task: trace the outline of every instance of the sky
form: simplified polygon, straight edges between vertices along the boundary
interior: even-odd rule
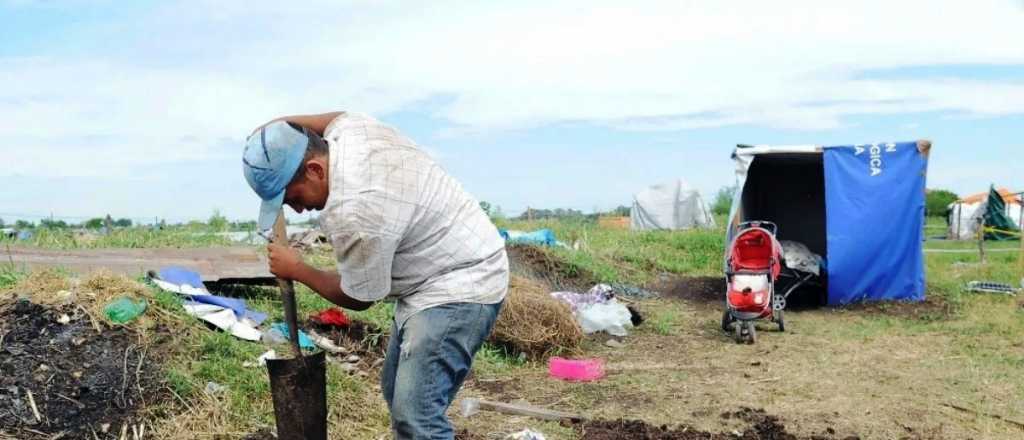
[[[109,214],[141,221],[206,219],[216,210],[232,219],[255,219],[259,202],[241,175],[243,138],[257,126],[278,116],[343,110],[370,113],[414,139],[478,198],[513,214],[532,208],[570,208],[591,212],[630,204],[632,195],[649,185],[683,178],[710,201],[719,188],[735,182],[730,155],[736,144],[844,144],[932,139],[928,186],[970,195],[993,184],[1024,191],[1024,0],[823,2],[819,1],[581,1],[447,2],[338,1],[270,2],[247,1],[0,1],[0,176],[0,219],[55,217],[74,221]]]

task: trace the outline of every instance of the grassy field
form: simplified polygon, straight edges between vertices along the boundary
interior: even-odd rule
[[[866,438],[1020,438],[1024,431],[994,416],[1024,421],[1024,313],[1015,297],[965,292],[966,281],[985,280],[1018,285],[1024,273],[1015,251],[989,254],[984,265],[973,252],[926,254],[929,302],[919,306],[896,304],[859,308],[794,310],[787,315],[790,329],[785,333],[774,332],[766,322],[757,345],[736,345],[717,328],[722,304],[664,297],[635,303],[648,320],[623,340],[625,348],[606,347],[607,336],[590,336],[585,343],[586,353],[606,360],[609,376],[593,384],[566,383],[547,378],[544,363],[526,362],[488,345],[478,354],[473,374],[461,395],[508,401],[522,399],[537,405],[608,419],[635,418],[654,424],[684,424],[719,433],[741,428],[736,420],[723,420],[720,414],[743,407],[761,408],[779,417],[793,434],[806,435],[834,432],[836,436],[857,435]],[[158,438],[236,438],[274,425],[265,370],[246,366],[266,348],[210,330],[184,314],[175,296],[153,290],[154,318],[172,327],[175,340],[166,354],[164,370],[175,398],[164,404],[175,413],[156,426]],[[719,276],[725,230],[633,233],[580,222],[504,222],[500,226],[522,230],[550,227],[569,248],[553,247],[548,254],[565,263],[564,270],[590,273],[598,281],[656,285],[666,277]],[[331,365],[329,372],[331,438],[386,439],[389,419],[374,376],[349,375]],[[220,236],[189,231],[157,231],[127,230],[87,241],[63,234],[37,234],[32,244],[51,247],[197,247],[226,244]],[[578,432],[555,423],[484,413],[469,419],[454,417],[455,425],[491,439],[531,426],[553,439],[577,439]],[[280,320],[280,305],[273,290],[252,288],[235,291],[254,307]],[[392,306],[383,304],[352,315],[387,330]],[[300,310],[307,313],[327,307],[328,303],[299,285]],[[9,288],[31,276],[9,266],[0,267],[0,289]],[[974,250],[977,243],[927,242],[925,248]],[[334,265],[329,253],[308,253],[307,260],[323,268]],[[211,394],[203,391],[208,381],[226,386],[225,393]],[[991,248],[1020,246],[1014,242],[986,245]]]

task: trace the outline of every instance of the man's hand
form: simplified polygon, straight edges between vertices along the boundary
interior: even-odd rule
[[[298,251],[290,247],[273,244],[269,244],[267,248],[270,270],[272,274],[279,278],[287,280],[297,280],[298,277],[305,265]]]

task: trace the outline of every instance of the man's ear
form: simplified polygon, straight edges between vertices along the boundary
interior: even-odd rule
[[[314,159],[307,162],[306,165],[306,172],[308,177],[313,178],[317,180],[322,180],[326,179],[326,165],[323,161]]]

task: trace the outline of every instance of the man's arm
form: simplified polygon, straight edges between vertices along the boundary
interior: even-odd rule
[[[329,301],[344,308],[354,310],[365,310],[374,303],[361,301],[351,298],[342,291],[339,274],[331,271],[321,271],[304,263],[296,250],[286,247],[272,244],[268,246],[271,273],[281,278],[297,281],[307,286]]]
[[[260,128],[273,122],[282,121],[291,122],[302,126],[313,131],[322,137],[327,127],[335,118],[343,113],[339,111],[320,114],[306,115],[301,115],[285,116],[277,118],[266,123],[257,128],[254,132]]]

